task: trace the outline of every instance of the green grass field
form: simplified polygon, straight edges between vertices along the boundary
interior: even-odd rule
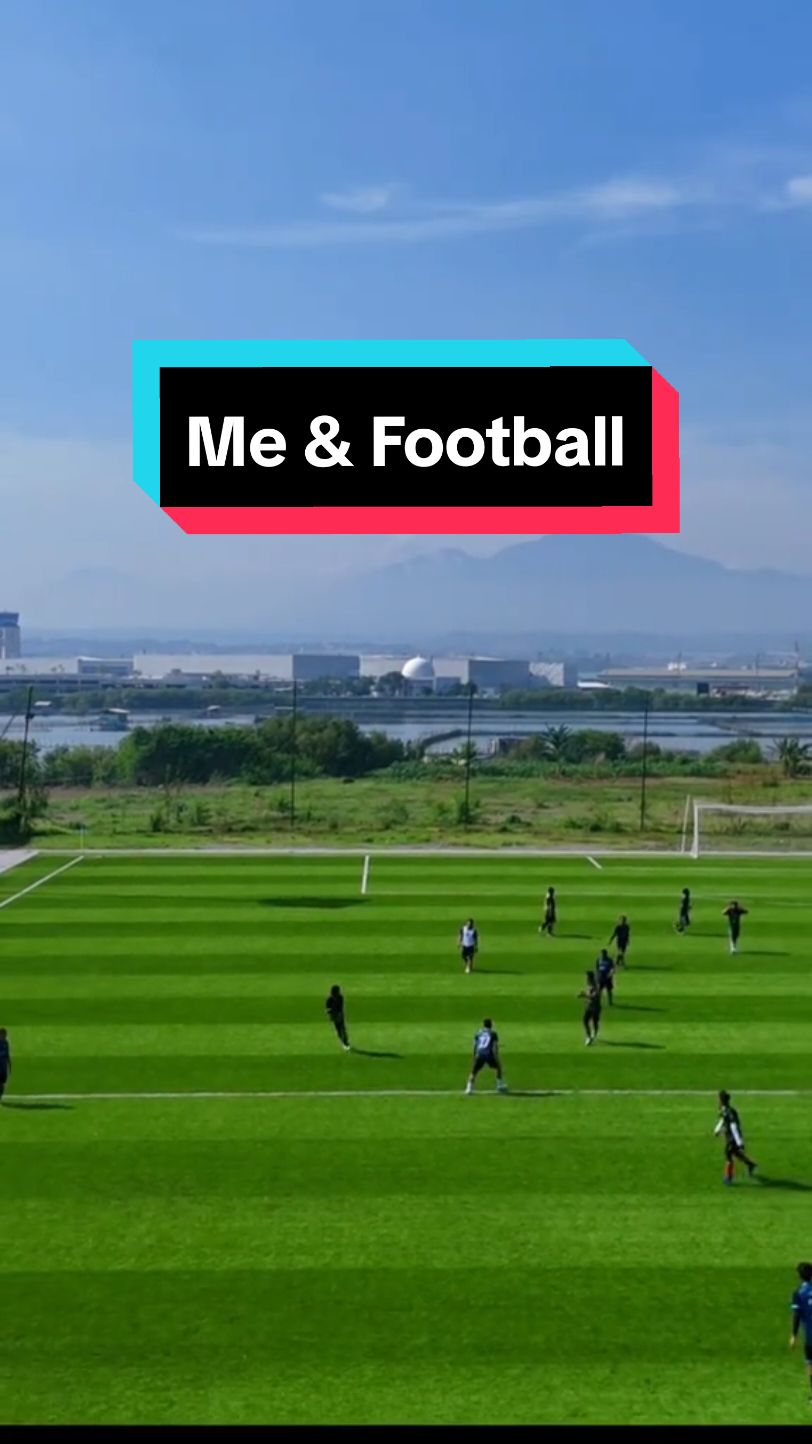
[[[9,1027],[15,1070],[0,1121],[0,1230],[4,1251],[0,1423],[474,1423],[621,1422],[806,1423],[811,1415],[801,1356],[787,1350],[795,1263],[812,1254],[810,865],[803,862],[607,858],[599,871],[583,859],[376,857],[367,899],[359,897],[359,858],[156,858],[88,858],[0,910],[0,1022]],[[621,909],[634,925],[629,961],[596,1048],[584,1048],[578,988]],[[721,1146],[713,1136],[718,1087],[733,1091],[761,1175],[723,1188]],[[500,1030],[510,1095],[463,1097],[473,1031],[487,1012]],[[343,984],[355,1053],[342,1053],[323,1014],[323,997],[334,980]],[[482,934],[479,972],[464,977],[455,950],[457,926],[472,911]],[[0,904],[54,869],[62,860],[43,857],[0,877]],[[735,895],[749,908],[739,957],[728,956],[720,910]],[[539,899],[549,881],[559,889],[561,935],[550,941],[537,935]],[[683,938],[672,931],[679,890],[687,880],[695,894],[695,929]]]

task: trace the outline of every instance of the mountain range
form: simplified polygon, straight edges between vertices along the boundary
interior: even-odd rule
[[[812,631],[812,579],[768,570],[739,571],[671,549],[644,536],[554,536],[514,544],[488,557],[472,557],[459,548],[428,554],[350,577],[330,589],[330,610],[343,635],[381,635],[410,638],[453,632],[471,633],[604,634],[623,633],[699,636],[706,633],[800,635]]]
[[[27,608],[23,621],[30,635],[40,625],[63,618],[62,626],[91,637],[95,632],[185,636],[232,642],[365,644],[371,649],[397,644],[436,649],[456,637],[460,649],[488,650],[497,639],[523,638],[522,646],[561,645],[561,639],[589,638],[593,647],[617,638],[668,638],[680,643],[712,637],[771,638],[786,646],[812,635],[812,578],[768,570],[740,571],[675,550],[645,536],[551,536],[514,543],[486,556],[474,556],[460,547],[424,552],[375,568],[358,568],[337,580],[305,567],[281,587],[258,567],[219,576],[212,551],[206,566],[182,579],[119,572],[114,568],[90,568],[46,580],[40,606]]]

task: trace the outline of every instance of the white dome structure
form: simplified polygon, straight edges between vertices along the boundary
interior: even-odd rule
[[[435,680],[435,672],[433,664],[430,660],[420,656],[416,656],[405,663],[402,669],[401,675],[405,681],[422,685],[432,685]]]

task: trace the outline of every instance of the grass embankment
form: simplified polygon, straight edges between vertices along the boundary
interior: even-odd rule
[[[673,847],[679,843],[687,795],[728,803],[772,806],[812,802],[812,780],[781,781],[773,768],[752,768],[723,779],[653,777],[648,780],[645,829],[640,828],[641,790],[640,779],[557,778],[476,774],[471,783],[471,821],[465,827],[463,779],[427,775],[425,780],[394,781],[383,774],[350,783],[335,779],[304,780],[296,787],[296,825],[290,826],[290,786],[255,787],[239,784],[163,789],[53,790],[49,815],[40,822],[35,840],[39,847],[66,847],[83,823],[87,847],[168,847],[228,844],[299,845],[375,845],[566,846],[590,848]],[[708,835],[731,846],[770,845],[780,849],[812,838],[812,817],[783,822],[757,819],[707,819]]]

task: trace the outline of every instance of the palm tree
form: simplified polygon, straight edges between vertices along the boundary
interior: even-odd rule
[[[564,724],[547,727],[541,735],[545,755],[551,760],[559,764],[566,761],[570,742],[573,734],[570,728]]]
[[[789,778],[796,778],[806,770],[810,760],[810,744],[801,741],[796,737],[789,736],[779,739],[774,745],[774,753],[781,766],[785,776]]]

